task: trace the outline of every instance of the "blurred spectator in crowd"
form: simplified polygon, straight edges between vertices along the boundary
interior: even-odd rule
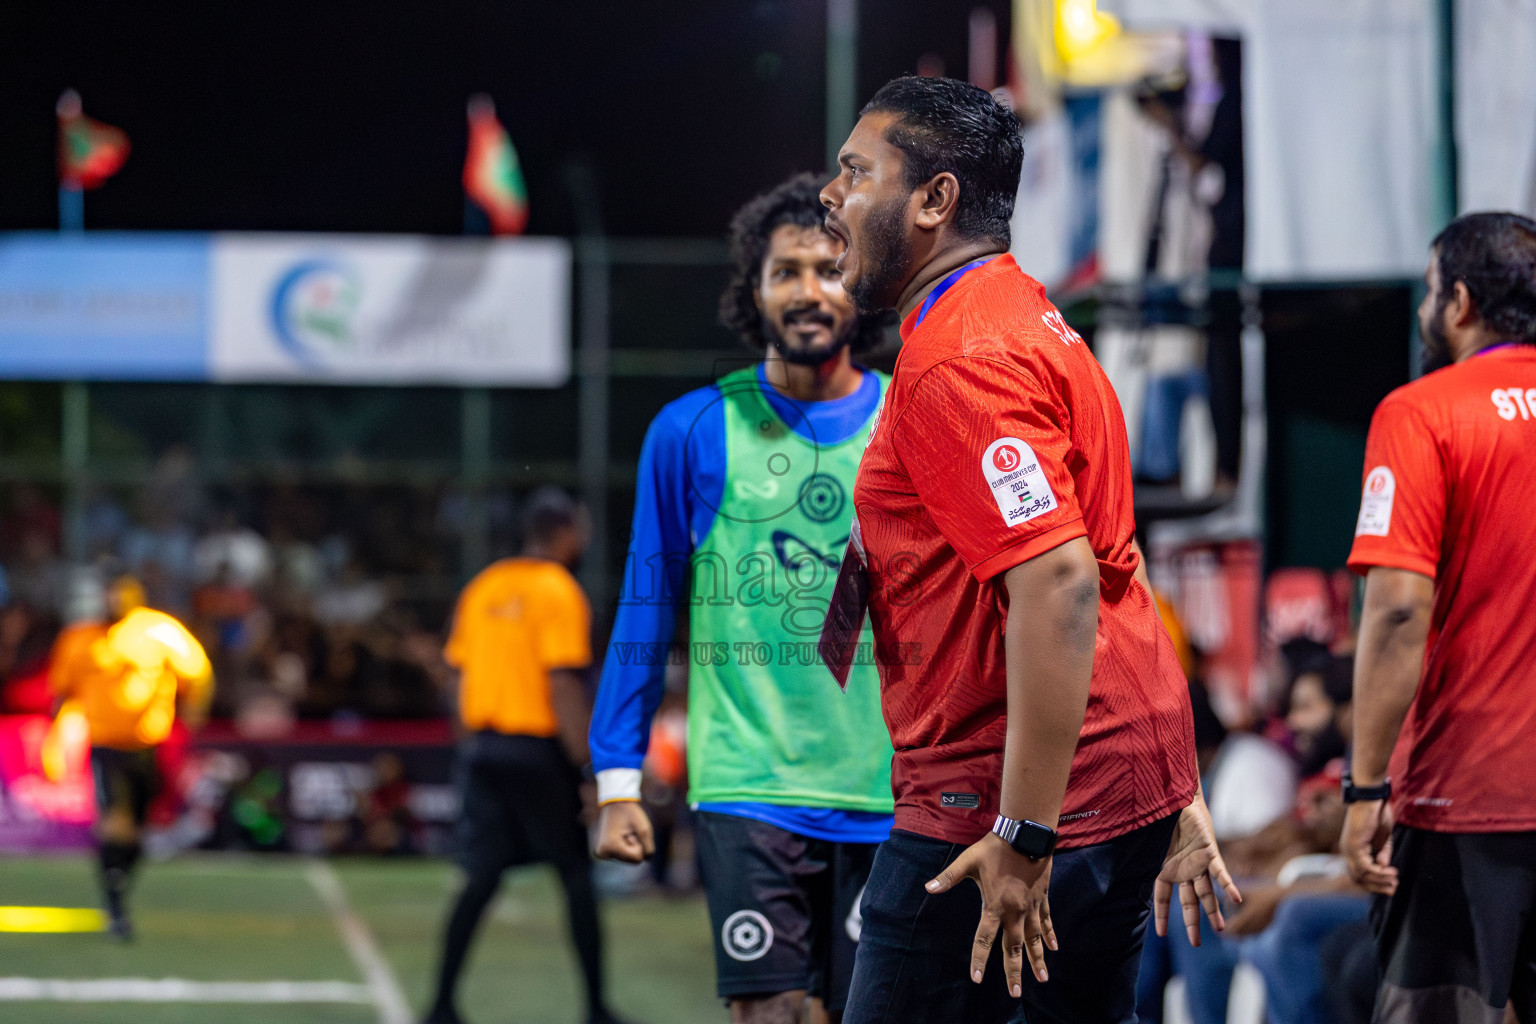
[[[1215,833],[1225,852],[1232,841],[1251,837],[1290,812],[1296,791],[1297,767],[1291,756],[1277,742],[1253,732],[1226,729],[1211,708],[1209,696],[1197,675],[1191,694],[1196,711],[1197,749],[1203,739],[1208,744],[1201,753],[1202,779]],[[1228,855],[1229,868],[1238,872]]]
[[[1200,948],[1192,948],[1176,928],[1162,941],[1149,936],[1138,992],[1138,1015],[1149,1021],[1162,1021],[1163,986],[1170,973],[1185,977],[1190,1016],[1196,1024],[1220,1024],[1226,1020],[1233,970],[1240,961],[1253,965],[1265,981],[1268,1020],[1273,1024],[1326,1024],[1333,1020],[1322,948],[1341,929],[1347,939],[1369,911],[1368,897],[1347,876],[1336,843],[1344,812],[1339,793],[1343,754],[1350,733],[1350,659],[1333,656],[1314,642],[1288,644],[1284,652],[1291,667],[1284,718],[1293,735],[1297,761],[1292,771],[1308,773],[1293,793],[1288,813],[1244,837],[1223,842],[1229,865],[1242,882],[1245,902],[1230,911],[1223,935],[1204,927]],[[1221,728],[1198,691],[1192,691],[1198,747],[1209,747],[1209,736]]]
[[[38,609],[23,601],[9,600],[0,605],[0,713],[51,713],[54,698],[46,680],[50,651],[59,627],[58,617],[52,612]]]
[[[374,783],[365,798],[360,801],[360,828],[363,848],[368,852],[379,854],[397,854],[413,852],[419,848],[416,819],[409,806],[410,788],[401,759],[392,753],[382,753],[375,757],[373,763]]]
[[[193,569],[196,579],[201,583],[220,577],[235,585],[251,588],[267,583],[272,571],[272,555],[270,545],[258,533],[241,523],[233,509],[224,508],[215,515],[211,531],[198,540],[193,548]]]

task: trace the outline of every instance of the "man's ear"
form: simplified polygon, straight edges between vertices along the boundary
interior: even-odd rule
[[[915,222],[920,229],[935,230],[945,223],[953,223],[958,207],[960,184],[953,173],[946,171],[935,176],[922,186],[918,192],[921,202]]]
[[[1474,326],[1480,318],[1480,314],[1466,284],[1459,280],[1453,284],[1451,301],[1447,304],[1447,312],[1452,326],[1464,328]]]

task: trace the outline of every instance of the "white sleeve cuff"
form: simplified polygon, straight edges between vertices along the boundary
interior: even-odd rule
[[[616,801],[638,801],[641,796],[641,785],[642,773],[640,769],[630,768],[611,768],[596,772],[597,798],[599,805]]]

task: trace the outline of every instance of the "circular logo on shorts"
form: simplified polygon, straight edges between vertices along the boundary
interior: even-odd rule
[[[814,522],[823,523],[830,522],[841,514],[845,505],[845,494],[842,484],[835,478],[827,474],[815,473],[806,479],[800,490],[799,504],[804,514]]]
[[[754,910],[741,910],[730,915],[725,921],[721,934],[722,943],[727,955],[738,961],[754,961],[765,955],[773,945],[773,928],[764,915]]]
[[[993,456],[994,466],[1001,472],[1010,472],[1017,468],[1020,463],[1020,453],[1014,446],[1004,444],[998,447]]]

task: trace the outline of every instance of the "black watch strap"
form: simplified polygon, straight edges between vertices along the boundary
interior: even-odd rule
[[[1390,778],[1383,779],[1381,784],[1373,786],[1357,786],[1350,775],[1346,773],[1342,780],[1342,798],[1345,805],[1359,802],[1376,801],[1389,799],[1391,794],[1391,782]]]
[[[1018,853],[1037,861],[1049,856],[1053,853],[1058,837],[1057,831],[1035,821],[1011,819],[999,814],[994,824],[992,831],[1005,841]]]

